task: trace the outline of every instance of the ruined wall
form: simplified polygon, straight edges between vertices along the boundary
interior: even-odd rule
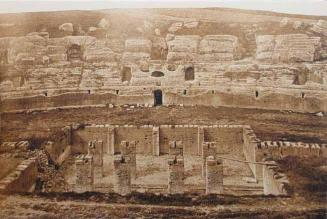
[[[61,164],[69,155],[71,150],[70,146],[72,143],[72,130],[71,126],[67,126],[56,132],[52,137],[52,141],[48,141],[45,146],[46,151],[49,155],[51,160],[57,164]]]
[[[238,127],[239,126],[234,126],[226,125],[225,127],[221,127],[217,128],[219,126],[207,127],[209,128],[204,127],[204,141],[209,142],[216,142],[217,153],[234,153],[238,154],[243,151],[242,150],[243,138],[243,130],[242,126]]]
[[[327,157],[327,145],[325,144],[321,144],[307,143],[299,142],[277,141],[279,142],[273,141],[264,141],[260,143],[260,147],[262,151],[268,153],[275,159],[279,159],[283,157],[289,156],[306,157]]]
[[[262,180],[262,165],[258,164],[254,164],[257,162],[262,162],[263,157],[263,153],[260,149],[260,141],[256,136],[254,132],[250,126],[244,126],[243,131],[243,152],[246,160],[250,162],[249,166],[256,180]]]
[[[151,154],[153,153],[152,130],[153,127],[146,127],[140,126],[142,127],[130,126],[122,126],[115,128],[115,152],[121,152],[119,148],[119,144],[120,145],[122,141],[129,141],[127,142],[135,141],[137,142],[136,153],[141,154]]]
[[[278,110],[282,109],[303,112],[317,112],[321,111],[326,112],[327,108],[327,103],[326,96],[324,91],[319,91],[295,89],[292,90],[288,89],[260,87],[230,87],[228,88],[223,86],[219,88],[204,90],[202,89],[186,95],[180,94],[182,90],[170,90],[164,93],[164,104],[176,105],[180,104],[189,105],[225,106],[249,108],[273,109]]]
[[[186,125],[176,125],[174,126],[160,126],[159,130],[160,134],[160,138],[159,136],[160,142],[160,154],[168,154],[169,152],[169,141],[182,141],[183,143],[184,150],[184,154],[191,154],[195,155],[198,154],[198,127],[193,127]]]
[[[222,153],[242,153],[242,126],[236,125],[214,125],[210,126],[188,125],[159,125],[161,126],[145,125],[141,126],[127,125],[122,126],[118,125],[91,125],[73,132],[73,152],[87,153],[87,146],[89,141],[98,140],[103,141],[104,149],[104,153],[114,154],[120,152],[120,143],[123,141],[137,141],[136,153],[139,154],[156,155],[169,153],[169,141],[181,141],[183,146],[183,153],[189,155],[200,155],[202,150],[202,142],[207,140],[219,142],[217,152]],[[153,130],[158,129],[158,134]]]
[[[37,162],[34,158],[30,158],[21,162],[12,172],[0,181],[0,191],[3,192],[27,192],[32,190],[36,180],[37,176]]]
[[[266,165],[263,166],[263,180],[264,194],[267,195],[288,195],[289,193],[288,188],[289,186],[289,182],[287,176],[283,173],[281,171],[276,162],[272,161],[266,161]]]

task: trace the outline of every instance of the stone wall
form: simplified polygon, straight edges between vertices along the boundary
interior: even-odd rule
[[[179,125],[171,126],[161,125],[159,129],[160,135],[159,140],[160,150],[160,154],[168,154],[170,146],[169,145],[169,141],[182,141],[183,143],[184,150],[183,154],[192,154],[194,155],[198,153],[198,138],[197,140],[198,134],[198,127],[185,125]]]
[[[35,158],[30,158],[28,159],[23,161],[8,175],[0,181],[0,191],[3,192],[28,192],[32,191],[36,181],[37,177],[38,170],[37,169],[37,162]]]
[[[4,142],[0,143],[0,153],[4,153],[11,152],[18,149],[19,150],[25,151],[30,148],[30,143],[27,141],[21,141],[17,142]]]
[[[260,149],[260,141],[256,136],[254,132],[250,126],[245,126],[243,129],[243,152],[246,160],[250,162],[249,166],[256,180],[261,180],[262,178],[262,165],[260,164],[256,164],[254,163],[261,162],[263,158],[263,153]]]
[[[214,127],[207,127],[209,128],[204,127],[204,141],[209,142],[216,142],[217,152],[218,153],[238,153],[242,152],[243,136],[243,130],[242,126],[229,126],[217,128],[218,127],[212,126]]]
[[[125,195],[131,192],[131,180],[130,161],[128,157],[125,157],[121,155],[115,155],[114,160],[114,175],[115,179],[114,190],[115,192],[121,194],[121,195]]]
[[[80,155],[75,158],[76,174],[76,180],[74,188],[75,193],[76,192],[81,193],[89,191],[93,191],[94,187],[94,163],[92,155]]]
[[[219,143],[217,146],[217,153],[242,153],[242,126],[236,125],[214,125],[210,126],[190,125],[162,125],[158,126],[148,125],[139,126],[129,125],[92,125],[73,132],[73,147],[72,149],[74,153],[87,153],[87,146],[88,142],[96,139],[103,141],[104,147],[104,153],[114,154],[121,152],[119,146],[122,141],[137,141],[136,154],[153,155],[169,154],[170,146],[169,141],[183,141],[183,155],[202,155],[202,141],[215,140]]]
[[[289,156],[306,157],[327,157],[327,145],[325,144],[321,144],[307,143],[299,142],[277,141],[261,141],[260,146],[261,150],[268,153],[275,159],[279,159],[283,157]]]
[[[287,176],[283,173],[281,171],[276,162],[272,161],[265,161],[266,165],[263,166],[263,178],[264,194],[267,195],[288,195],[289,193],[288,188],[289,186],[289,182]]]
[[[136,159],[136,148],[137,142],[133,141],[122,141],[120,145],[120,147],[121,155],[126,159],[127,159],[130,166],[130,173],[131,179],[136,179],[136,164],[137,166]]]

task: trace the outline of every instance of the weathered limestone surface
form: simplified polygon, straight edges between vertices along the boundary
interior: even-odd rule
[[[289,186],[289,182],[287,176],[283,173],[281,173],[281,171],[276,162],[272,161],[266,161],[266,165],[263,166],[263,178],[264,194],[267,195],[287,195],[288,193],[287,186]]]
[[[312,62],[319,59],[319,51],[321,48],[321,42],[320,37],[310,37],[304,34],[290,34],[288,35],[261,35],[256,37],[257,46],[256,59],[261,61],[276,62]]]
[[[229,35],[208,35],[204,37],[203,37],[199,45],[199,60],[203,62],[228,61],[231,61],[236,59],[240,56],[239,45],[237,37]]]
[[[0,88],[3,109],[7,111],[14,110],[24,110],[32,108],[42,108],[106,104],[154,104],[153,90],[155,86],[162,86],[164,104],[227,106],[290,110],[302,112],[313,112],[326,111],[326,77],[325,72],[327,49],[324,19],[309,24],[286,19],[281,20],[282,27],[274,26],[279,35],[266,35],[262,24],[250,25],[240,25],[237,31],[234,24],[227,26],[232,31],[215,31],[218,26],[194,19],[186,19],[169,22],[156,28],[153,22],[144,21],[139,33],[118,35],[111,33],[110,22],[104,19],[100,20],[99,27],[95,24],[87,28],[91,30],[92,34],[66,24],[67,28],[54,37],[50,30],[43,29],[27,33],[26,36],[0,38]],[[188,66],[193,66],[191,80],[186,77]],[[131,69],[128,80],[121,70],[127,67]],[[282,34],[289,26],[293,34]],[[213,25],[213,28],[205,29],[206,25]],[[161,72],[160,76],[155,76],[154,72]],[[259,93],[258,97],[253,95],[257,90]],[[105,36],[97,35],[100,30]],[[74,37],[68,33],[74,30]],[[305,92],[305,98],[300,96]]]
[[[125,51],[128,52],[137,52],[135,53],[141,52],[146,53],[150,53],[152,48],[152,44],[151,40],[139,38],[134,38],[130,39],[127,39],[125,42]]]
[[[318,33],[323,35],[326,36],[327,36],[327,21],[325,20],[321,20],[317,21],[314,25],[311,30]]]

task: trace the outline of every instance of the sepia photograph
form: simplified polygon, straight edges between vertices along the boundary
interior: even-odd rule
[[[90,219],[97,218],[120,219],[171,219],[175,218],[192,219],[230,218],[237,219],[327,219],[327,0],[42,0],[0,0],[0,219]]]

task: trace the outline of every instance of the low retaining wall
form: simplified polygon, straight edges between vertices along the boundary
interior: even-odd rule
[[[0,145],[0,153],[4,153],[11,152],[14,150],[18,149],[19,150],[27,150],[29,148],[30,144],[28,141],[21,141],[17,142],[4,142],[1,144]]]
[[[73,144],[72,151],[76,153],[87,153],[87,142],[94,140],[101,140],[104,144],[104,152],[111,154],[119,153],[120,151],[119,146],[122,141],[134,141],[138,142],[136,150],[136,153],[141,154],[153,155],[157,156],[161,154],[169,154],[169,141],[182,141],[184,146],[183,150],[185,154],[196,155],[201,155],[202,142],[206,140],[217,141],[217,153],[237,153],[242,152],[242,125],[212,125],[208,126],[196,125],[162,125],[158,126],[148,125],[139,126],[131,125],[91,125],[73,132]],[[230,145],[225,139],[231,140]]]
[[[327,112],[327,91],[323,90],[315,90],[296,88],[263,87],[251,86],[226,86],[222,85],[213,87],[181,87],[177,88],[173,87],[115,87],[105,90],[76,90],[66,91],[66,93],[60,93],[60,90],[51,90],[48,95],[47,90],[38,90],[31,94],[18,92],[10,94],[4,94],[1,102],[2,112],[21,110],[29,110],[37,108],[42,109],[71,106],[94,106],[104,104],[124,105],[125,104],[154,104],[155,100],[153,90],[162,89],[162,96],[163,104],[176,105],[182,104],[189,105],[222,106],[276,110],[290,110],[298,112]],[[143,89],[147,89],[145,93]]]
[[[37,162],[35,158],[31,158],[21,162],[15,169],[15,170],[8,175],[0,181],[0,191],[3,192],[28,192],[32,190],[33,190],[33,186],[35,183],[37,176]]]

